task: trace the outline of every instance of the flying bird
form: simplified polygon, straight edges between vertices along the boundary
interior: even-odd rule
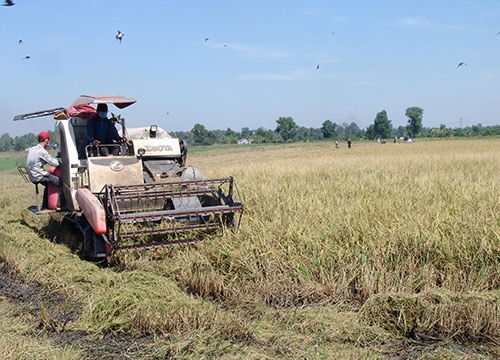
[[[26,56],[22,59],[28,60],[32,58],[30,56]]]
[[[123,38],[124,34],[119,30],[117,30],[116,40],[117,39],[118,41],[119,39],[120,45]]]
[[[320,68],[319,63],[316,67],[316,69],[319,69]]]
[[[3,2],[5,3],[1,5],[4,6],[12,6],[16,4],[12,1],[10,0],[6,0]]]
[[[19,40],[19,44],[22,44],[23,42],[23,40]]]
[[[457,66],[457,68],[461,66],[466,66],[468,65],[464,62],[460,62]]]

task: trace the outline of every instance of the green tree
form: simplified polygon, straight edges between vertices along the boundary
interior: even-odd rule
[[[420,132],[422,128],[422,123],[423,109],[419,107],[410,107],[406,109],[406,113],[405,114],[407,118],[408,116],[408,122],[407,129],[409,136],[413,137],[417,136]]]
[[[302,127],[298,127],[297,134],[295,139],[299,141],[306,141],[317,140],[318,132],[319,132],[319,136],[321,140],[322,139],[322,135],[320,131],[316,131],[318,129]]]
[[[348,138],[362,138],[364,135],[364,133],[355,122],[352,122],[348,125],[347,130]]]
[[[241,130],[241,137],[245,139],[250,139],[252,137],[252,133],[248,127],[243,127]]]
[[[225,132],[223,130],[219,130],[217,129],[215,130],[208,130],[208,144],[214,144],[222,142],[223,137]]]
[[[313,127],[309,128],[309,136],[310,140],[316,141],[323,140],[323,136],[322,132],[320,128],[311,128]]]
[[[8,133],[5,133],[0,136],[0,151],[9,151],[14,149],[14,141]]]
[[[230,128],[228,127],[225,132],[224,136],[230,137],[231,138],[235,138],[237,135],[237,133]]]
[[[271,130],[263,128],[264,127],[259,127],[255,132],[255,141],[259,143],[271,143],[275,141],[275,132]]]
[[[342,125],[338,125],[336,130],[340,137],[346,140],[349,138],[353,139],[356,138],[362,138],[364,135],[364,131],[359,128],[357,124],[353,122],[349,124],[344,122]]]
[[[227,128],[220,140],[221,143],[225,144],[236,143],[238,135],[239,134],[229,128]]]
[[[14,149],[17,151],[22,151],[37,144],[38,140],[37,135],[36,135],[32,133],[28,133],[20,136],[16,136],[14,139]]]
[[[392,133],[392,124],[387,115],[387,112],[384,110],[377,114],[375,119],[374,122],[373,133],[374,137],[379,137],[385,139],[390,138]]]
[[[337,124],[334,123],[330,120],[325,120],[322,125],[321,130],[324,139],[329,139],[336,138],[337,134],[336,130]]]
[[[371,140],[375,139],[376,135],[375,134],[375,126],[374,124],[370,124],[367,128],[366,130],[366,134],[365,135],[367,139]]]
[[[396,130],[395,128],[395,135],[399,137],[403,136],[405,135],[407,130],[405,126],[400,125]]]
[[[204,125],[197,123],[197,125],[196,123],[191,131],[193,135],[193,139],[194,145],[207,145],[211,144],[210,134],[208,130],[206,129]]]
[[[280,135],[284,142],[291,142],[296,139],[298,129],[298,125],[297,125],[292,117],[279,117],[279,119],[275,121],[277,124],[276,133]]]

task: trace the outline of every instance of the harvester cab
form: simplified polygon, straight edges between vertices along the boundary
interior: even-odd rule
[[[66,231],[69,226],[77,239],[70,239],[78,252],[87,258],[106,258],[117,250],[161,246],[204,239],[207,233],[227,228],[237,228],[243,211],[243,206],[234,179],[230,177],[211,179],[206,178],[200,169],[186,165],[187,145],[183,140],[172,137],[168,132],[155,124],[144,127],[126,128],[125,119],[113,114],[113,120],[121,126],[121,135],[124,140],[121,144],[102,144],[97,146],[120,146],[119,156],[99,156],[98,148],[86,141],[88,119],[95,115],[94,104],[114,104],[119,110],[136,103],[135,99],[118,96],[98,95],[81,95],[68,107],[17,115],[13,120],[24,120],[53,114],[60,137],[60,151],[65,215],[61,225]]]

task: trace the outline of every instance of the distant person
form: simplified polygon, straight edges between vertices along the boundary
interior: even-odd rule
[[[347,140],[348,148],[352,148],[351,147],[352,142],[350,138]]]
[[[97,104],[97,115],[89,120],[87,123],[87,138],[86,136],[87,143],[97,147],[100,155],[104,156],[119,155],[120,151],[120,146],[117,144],[123,142],[122,138],[118,133],[113,121],[108,118],[108,108],[107,104]]]
[[[339,147],[339,143],[337,139],[335,142],[336,149],[337,148],[338,150]]]
[[[42,204],[42,208],[48,208],[48,185],[51,184],[60,187],[62,181],[56,176],[50,173],[44,169],[44,165],[47,164],[57,167],[60,165],[57,159],[53,158],[47,151],[46,148],[50,140],[49,132],[43,131],[38,134],[38,144],[30,148],[29,147],[26,165],[29,180],[35,184],[41,184],[45,186]]]
[[[393,143],[397,143],[397,137],[395,136],[393,140]]]

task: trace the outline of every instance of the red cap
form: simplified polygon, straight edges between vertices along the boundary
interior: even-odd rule
[[[38,137],[40,141],[45,141],[43,140],[49,139],[50,141],[50,136],[48,132],[44,131],[43,131],[38,134]]]

